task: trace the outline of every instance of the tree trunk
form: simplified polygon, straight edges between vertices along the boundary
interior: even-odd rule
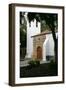
[[[55,58],[55,62],[58,63],[58,39],[56,38],[56,34],[54,29],[55,28],[51,29],[54,42],[54,46]]]
[[[58,40],[57,38],[55,42],[54,40],[54,46],[55,58],[55,62],[58,63]]]

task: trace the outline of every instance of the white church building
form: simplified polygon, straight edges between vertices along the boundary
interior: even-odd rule
[[[33,22],[32,20],[30,24],[27,19],[27,45],[26,58],[32,58],[44,61],[48,60],[47,59],[47,57],[54,57],[54,43],[51,31],[47,30],[46,30],[42,32],[41,31],[41,26],[40,22],[36,22],[35,18]]]

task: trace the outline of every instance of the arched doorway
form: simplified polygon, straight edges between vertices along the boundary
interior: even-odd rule
[[[40,59],[41,61],[42,57],[42,49],[39,45],[37,48],[37,59]]]

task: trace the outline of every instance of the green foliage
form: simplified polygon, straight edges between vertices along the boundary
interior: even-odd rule
[[[40,61],[34,60],[32,60],[28,62],[29,65],[33,67],[35,66],[39,66],[40,65]]]
[[[51,60],[49,64],[49,68],[52,72],[57,69],[57,64],[58,63],[54,62],[54,60]]]
[[[21,47],[26,47],[26,34],[22,29],[21,27],[20,32],[20,39]]]
[[[55,63],[52,59],[50,62],[50,67],[52,68],[54,65]]]
[[[21,46],[19,46],[23,48],[24,46],[26,49],[26,44],[27,32],[27,24],[24,14],[26,13],[22,12],[24,13],[20,12],[20,40]],[[23,19],[23,23],[21,22]]]
[[[42,20],[41,23],[41,32],[45,31],[46,30],[50,30],[49,26],[47,25],[45,20]]]
[[[46,23],[46,25],[48,25],[50,29],[54,28],[54,30],[56,26],[57,27],[58,22],[58,18],[57,14],[44,13],[33,13],[29,12],[28,15],[28,19],[30,23],[34,18],[39,22],[43,21],[43,19]]]

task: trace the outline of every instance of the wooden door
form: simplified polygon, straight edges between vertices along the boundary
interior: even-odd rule
[[[42,57],[42,49],[39,45],[39,47],[37,47],[37,59],[40,59],[41,61]]]

